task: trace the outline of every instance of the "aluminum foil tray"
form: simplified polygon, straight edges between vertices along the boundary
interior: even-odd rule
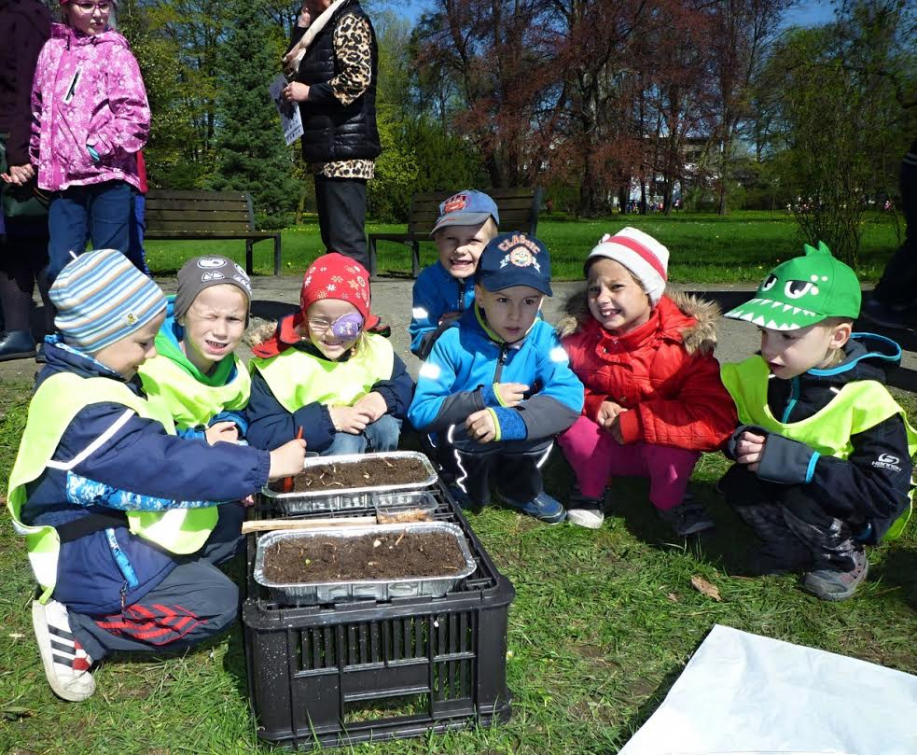
[[[382,485],[338,490],[304,491],[284,493],[271,490],[266,486],[262,488],[261,495],[276,502],[285,514],[308,514],[317,512],[346,511],[357,509],[373,509],[373,493],[389,493],[397,491],[419,490],[435,486],[437,479],[437,474],[427,456],[419,452],[403,451],[374,453],[319,457],[306,457],[303,469],[328,464],[346,465],[369,460],[378,460],[381,464],[384,460],[403,459],[416,459],[422,463],[427,474],[425,479],[419,482],[394,485]]]
[[[254,580],[271,591],[275,600],[292,605],[329,604],[364,599],[387,601],[394,598],[443,597],[454,585],[474,572],[476,564],[464,535],[457,525],[446,522],[422,522],[418,523],[333,528],[298,531],[275,531],[265,534],[258,540],[253,573]],[[374,580],[293,584],[278,584],[267,579],[263,574],[264,556],[267,548],[281,540],[348,538],[406,531],[415,534],[437,532],[455,536],[466,565],[457,573],[440,577],[411,577],[393,580]]]

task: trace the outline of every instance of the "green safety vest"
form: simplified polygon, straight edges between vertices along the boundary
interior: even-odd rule
[[[209,385],[198,380],[179,363],[161,354],[144,363],[139,370],[145,393],[166,405],[177,428],[181,430],[208,425],[212,418],[224,411],[241,410],[247,406],[250,394],[251,378],[244,364],[235,356],[236,375],[231,381],[221,386]]]
[[[854,449],[850,438],[875,426],[897,414],[903,418],[908,436],[908,451],[911,457],[917,452],[917,434],[908,421],[906,414],[881,382],[870,380],[848,382],[827,405],[813,415],[794,423],[782,423],[772,415],[767,400],[769,370],[763,359],[756,356],[735,364],[724,364],[721,368],[722,381],[736,403],[740,423],[760,426],[767,430],[801,442],[823,455],[846,459]],[[893,540],[901,534],[911,514],[912,505],[894,522],[884,538]]]
[[[338,362],[317,358],[297,349],[288,349],[279,355],[265,359],[255,357],[250,362],[250,368],[259,370],[277,400],[290,414],[314,401],[327,405],[351,405],[370,391],[377,382],[391,378],[394,362],[394,351],[389,341],[381,335],[363,333],[347,361]]]
[[[43,591],[40,600],[45,603],[52,593],[56,582],[60,542],[57,532],[51,525],[26,525],[19,516],[27,499],[26,485],[38,479],[49,465],[67,427],[84,407],[98,403],[116,403],[134,411],[138,416],[159,421],[170,434],[174,434],[174,425],[165,406],[139,397],[124,384],[108,378],[84,378],[72,373],[58,373],[45,380],[38,389],[30,404],[26,427],[21,440],[18,455],[9,479],[7,506],[17,533],[25,537],[31,566],[37,580]],[[216,506],[192,509],[176,508],[161,512],[136,511],[126,512],[130,531],[176,554],[191,554],[203,547],[217,523],[218,513]],[[68,464],[58,464],[58,468],[67,469],[75,465],[78,456]]]

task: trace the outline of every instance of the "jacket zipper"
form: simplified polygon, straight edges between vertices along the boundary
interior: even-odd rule
[[[789,424],[789,418],[798,401],[799,395],[799,377],[795,377],[791,379],[791,394],[781,420],[783,424]]]
[[[495,370],[493,382],[499,384],[502,373],[503,367],[505,364],[508,353],[508,346],[504,343],[500,348],[500,353],[498,359],[496,370]]]

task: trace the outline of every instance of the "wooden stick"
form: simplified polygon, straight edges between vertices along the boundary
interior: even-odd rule
[[[276,519],[254,520],[243,522],[241,530],[242,534],[264,531],[283,530],[310,529],[343,526],[364,526],[377,524],[376,516],[360,516],[354,517],[304,519]]]

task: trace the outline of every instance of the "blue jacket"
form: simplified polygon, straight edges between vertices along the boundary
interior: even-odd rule
[[[471,308],[475,295],[473,276],[465,279],[458,279],[451,276],[438,261],[422,270],[414,284],[412,299],[412,319],[408,329],[411,340],[410,351],[423,360],[429,354],[433,344],[445,328],[439,325],[439,318],[447,312],[463,312]]]
[[[272,450],[297,437],[298,429],[302,429],[308,450],[321,453],[333,443],[336,433],[330,414],[329,407],[319,402],[308,404],[298,409],[292,414],[285,409],[276,398],[261,373],[256,369],[252,376],[251,394],[246,412],[248,424],[247,439],[252,446]],[[414,389],[414,383],[403,362],[395,353],[391,377],[372,386],[372,391],[378,392],[385,401],[389,414],[398,419],[404,420]],[[291,347],[304,351],[314,358],[321,360],[326,359],[310,342],[306,341]]]
[[[570,368],[568,358],[551,326],[538,318],[525,338],[509,346],[487,328],[479,308],[474,306],[438,338],[428,359],[421,368],[415,393],[408,415],[415,428],[423,432],[440,432],[452,425],[464,422],[469,415],[484,408],[492,408],[499,424],[499,440],[537,440],[555,435],[569,428],[581,414],[584,398],[584,387]],[[529,385],[531,392],[518,406],[511,408],[500,406],[493,384],[515,382]]]
[[[270,460],[268,452],[224,442],[211,447],[205,441],[187,440],[167,434],[161,423],[135,415],[119,403],[98,403],[84,407],[66,429],[52,459],[58,462],[70,462],[123,420],[126,411],[131,415],[103,443],[68,471],[50,468],[27,487],[28,497],[21,517],[26,524],[62,525],[89,514],[111,510],[162,510],[175,507],[199,507],[237,500],[257,491],[268,479]],[[95,615],[114,613],[135,602],[161,582],[177,564],[175,556],[129,533],[126,525],[98,531],[61,545],[58,576],[54,597],[77,612]],[[97,361],[58,342],[47,340],[45,346],[47,364],[38,376],[38,385],[56,372],[72,372],[84,377],[103,377],[124,382],[122,378]],[[142,395],[138,379],[127,383],[138,395]]]

